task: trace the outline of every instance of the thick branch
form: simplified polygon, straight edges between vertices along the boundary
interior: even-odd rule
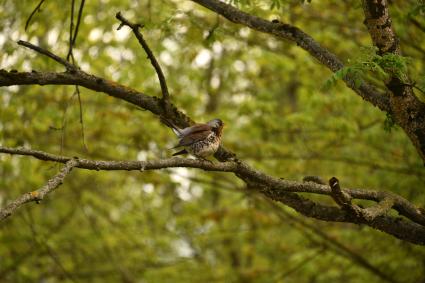
[[[98,161],[79,158],[75,167],[92,170],[136,170],[141,171],[177,167],[199,168],[208,171],[232,172],[249,184],[255,184],[259,191],[269,198],[286,204],[305,216],[327,221],[364,224],[413,243],[420,244],[425,244],[425,216],[411,203],[399,196],[391,194],[394,200],[394,209],[413,222],[401,218],[382,216],[369,219],[358,217],[354,217],[346,211],[337,207],[320,204],[299,196],[297,192],[332,195],[332,191],[329,186],[308,182],[290,181],[272,177],[251,168],[247,165],[240,162],[231,161],[219,163],[214,163],[191,159],[172,158],[149,161]],[[65,163],[69,161],[70,157],[54,155],[40,151],[28,149],[0,147],[0,152],[12,154],[33,156],[41,160]],[[352,198],[380,201],[390,194],[376,191],[352,189],[344,189],[343,192]]]
[[[152,112],[157,115],[162,114],[158,98],[152,97],[125,86],[119,84],[115,82],[106,80],[102,78],[92,75],[90,75],[80,70],[73,72],[63,72],[59,73],[53,72],[38,72],[34,71],[30,72],[21,72],[0,70],[0,86],[27,85],[78,85],[94,91],[107,93],[109,95],[123,100]]]
[[[401,126],[407,134],[413,143],[425,164],[425,105],[415,96],[407,74],[391,74],[390,78],[386,83],[387,88],[391,91],[390,102],[390,112],[393,116],[397,124]],[[387,0],[362,0],[365,17],[365,24],[371,36],[372,42],[378,49],[378,55],[392,54],[401,55],[399,41],[392,27],[392,21],[389,12]]]
[[[394,199],[389,197],[382,200],[377,204],[371,207],[362,210],[363,212],[363,217],[364,217],[369,220],[375,219],[375,218],[386,214],[391,210],[394,205]]]
[[[368,29],[374,44],[379,49],[378,53],[381,55],[388,53],[400,54],[400,50],[399,41],[392,27],[392,21],[388,9],[388,4],[386,0],[363,0],[362,2],[365,15],[365,19],[364,23]]]
[[[35,191],[30,192],[23,195],[15,200],[4,207],[0,209],[0,221],[1,221],[8,217],[24,204],[30,202],[34,201],[38,202],[42,200],[45,196],[53,191],[62,184],[64,179],[78,163],[78,160],[74,159],[68,159],[63,167],[58,174],[48,181],[46,185]]]
[[[165,101],[169,99],[169,93],[165,78],[161,68],[153,53],[144,39],[139,29],[144,26],[140,24],[136,24],[132,23],[122,16],[121,12],[116,13],[116,18],[121,21],[121,24],[119,25],[118,30],[123,26],[126,25],[131,28],[136,37],[141,45],[145,51],[147,55],[157,74],[160,84],[161,88],[162,96]]]
[[[320,45],[310,36],[297,27],[291,25],[278,22],[274,23],[253,15],[244,12],[226,3],[216,0],[191,0],[203,6],[224,17],[230,21],[235,23],[244,25],[260,32],[271,34],[279,38],[294,42],[306,51],[333,72],[343,68],[343,63],[338,59],[336,55]],[[364,99],[386,112],[390,111],[388,97],[384,94],[380,93],[372,86],[364,82],[358,88],[350,77],[344,79],[347,85]]]

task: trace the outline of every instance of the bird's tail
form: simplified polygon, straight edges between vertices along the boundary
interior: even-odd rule
[[[161,116],[160,119],[162,123],[163,123],[172,129],[175,134],[179,137],[181,136],[181,129],[178,127],[171,121]]]
[[[180,151],[173,154],[172,156],[182,155],[183,154],[187,154],[188,153],[186,149],[184,149]]]

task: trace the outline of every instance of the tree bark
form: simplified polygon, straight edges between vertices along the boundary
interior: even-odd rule
[[[406,73],[400,77],[393,74],[385,84],[390,91],[390,113],[393,117],[395,121],[406,133],[414,145],[425,164],[425,104],[418,99],[415,95],[410,80]],[[392,21],[389,12],[387,0],[362,0],[365,17],[365,24],[371,37],[373,43],[378,49],[378,55],[392,54],[401,55],[401,50],[397,36],[392,26]]]

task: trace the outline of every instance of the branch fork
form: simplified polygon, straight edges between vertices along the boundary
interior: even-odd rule
[[[116,18],[121,22],[117,29],[118,31],[124,26],[130,27],[144,50],[146,52],[147,56],[155,70],[157,74],[160,84],[164,105],[166,108],[166,105],[169,100],[169,93],[165,77],[161,68],[158,62],[149,46],[145,40],[140,30],[145,25],[137,23],[133,23],[128,20],[119,12],[116,14]]]
[[[329,181],[329,185],[331,189],[331,196],[334,200],[340,207],[356,217],[364,219],[368,222],[372,221],[376,218],[380,216],[386,215],[393,207],[395,203],[394,198],[386,197],[375,205],[364,209],[357,205],[352,203],[352,197],[347,193],[343,191],[340,187],[339,181],[336,177],[332,177]]]
[[[37,190],[29,192],[23,195],[10,203],[3,208],[0,209],[0,221],[1,221],[8,217],[12,214],[21,206],[26,203],[35,201],[33,202],[39,203],[43,200],[45,196],[53,191],[59,187],[63,182],[65,178],[72,170],[72,169],[78,165],[78,159],[72,158],[66,162],[64,167],[60,171],[60,172],[48,181],[44,186]]]

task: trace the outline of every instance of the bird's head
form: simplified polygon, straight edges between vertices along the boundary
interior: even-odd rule
[[[224,122],[223,124],[222,120],[216,118],[208,122],[207,123],[217,135],[221,135],[222,130],[224,126]]]

